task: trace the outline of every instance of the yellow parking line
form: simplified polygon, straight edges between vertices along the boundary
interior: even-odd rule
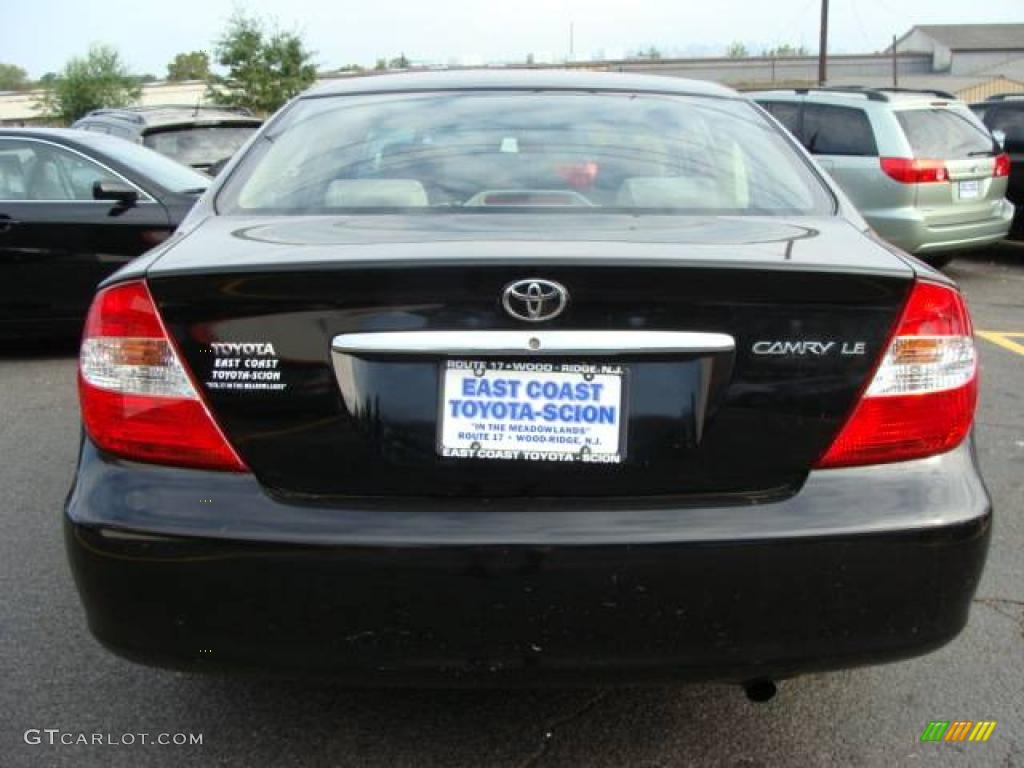
[[[985,331],[977,330],[976,335],[981,337],[1016,354],[1024,356],[1024,345],[1016,342],[1011,339],[1024,338],[1024,332],[1003,332]]]

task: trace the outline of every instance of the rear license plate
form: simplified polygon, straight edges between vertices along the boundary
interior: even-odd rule
[[[958,183],[958,194],[960,199],[975,199],[979,197],[980,191],[980,184],[978,180],[971,180],[967,181],[962,181]]]
[[[601,463],[620,463],[624,457],[626,416],[623,412],[625,372],[620,365],[608,364],[448,360],[443,368],[438,439],[438,453],[446,457],[508,460]]]

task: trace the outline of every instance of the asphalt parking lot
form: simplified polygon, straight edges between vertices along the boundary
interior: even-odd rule
[[[749,703],[738,688],[714,685],[571,691],[353,691],[326,684],[196,677],[137,666],[106,653],[89,636],[64,557],[59,514],[73,471],[78,435],[74,351],[69,349],[9,350],[0,353],[0,479],[6,502],[0,510],[0,765],[139,766],[193,764],[239,765],[481,766],[844,765],[1024,765],[1024,347],[1024,242],[955,261],[947,270],[964,286],[981,337],[982,393],[977,431],[978,451],[998,513],[993,544],[968,627],[954,642],[930,656],[886,666],[810,676],[782,683],[778,697],[766,705]],[[56,729],[77,734],[202,733],[202,746],[25,744],[27,729]],[[920,737],[929,720],[996,720],[998,724],[987,743],[920,743]]]

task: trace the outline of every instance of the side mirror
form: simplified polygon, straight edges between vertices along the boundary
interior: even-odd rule
[[[95,181],[92,188],[94,200],[107,200],[116,202],[126,207],[130,207],[137,203],[139,197],[138,192],[135,188],[124,182],[118,181]]]
[[[212,164],[206,169],[206,173],[210,176],[215,178],[223,169],[231,159],[230,155],[219,160]]]
[[[997,129],[992,131],[993,137],[1001,149],[1005,149],[1006,141],[1007,136],[1004,130]]]

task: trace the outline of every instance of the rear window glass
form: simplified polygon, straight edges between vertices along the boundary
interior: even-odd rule
[[[632,210],[766,214],[832,212],[833,203],[825,188],[774,127],[746,101],[657,95],[562,92],[471,92],[321,97],[301,100],[255,145],[217,198],[221,212],[367,212],[376,208],[426,212],[540,209],[573,211]]]
[[[781,124],[795,136],[799,136],[800,105],[798,103],[784,102],[761,102],[762,106],[766,108]]]
[[[143,143],[148,147],[187,165],[206,167],[231,157],[256,130],[258,126],[210,126],[198,127],[191,126],[183,128],[149,133],[143,137]]]
[[[932,108],[897,111],[896,116],[903,129],[915,157],[943,159],[960,159],[994,152],[994,144],[990,133],[975,115],[967,109],[949,108]]]
[[[154,182],[165,190],[182,193],[191,193],[205,190],[210,184],[210,177],[202,174],[165,156],[138,144],[101,134],[83,134],[84,138],[80,140],[97,148],[108,156]]]
[[[804,144],[811,153],[825,155],[866,156],[878,156],[878,151],[870,121],[862,109],[806,103],[804,107],[802,138]]]

